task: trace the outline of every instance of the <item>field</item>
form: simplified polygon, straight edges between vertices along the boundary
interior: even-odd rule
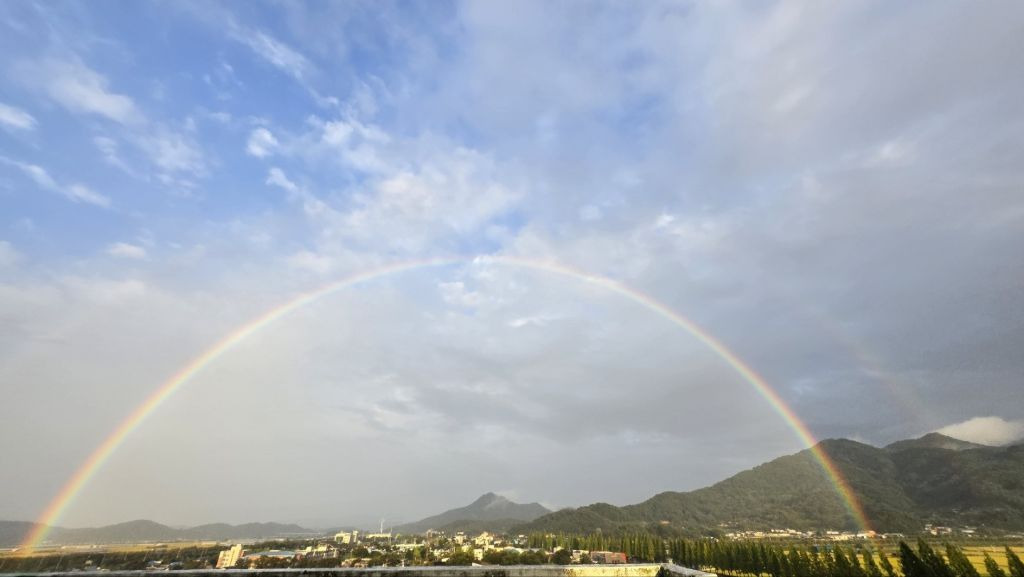
[[[25,557],[98,553],[133,553],[166,551],[190,548],[209,549],[223,548],[223,544],[215,541],[177,542],[163,543],[115,544],[101,545],[73,545],[42,547],[28,550],[0,550],[0,557]]]
[[[1004,547],[992,545],[986,545],[982,546],[962,546],[965,553],[982,575],[986,575],[984,564],[984,556],[986,552],[1005,570],[1007,566]],[[1019,556],[1024,557],[1024,546],[1014,546],[1010,548]]]
[[[961,543],[957,543],[982,576],[987,576],[987,571],[984,564],[984,556],[987,552],[1004,570],[1008,569],[1004,545],[989,544],[983,545],[969,545]],[[898,551],[896,547],[890,546],[885,546],[881,548],[898,570]],[[1010,548],[1019,556],[1024,557],[1024,546],[1014,545]],[[944,547],[941,542],[934,542],[930,544],[944,556]]]

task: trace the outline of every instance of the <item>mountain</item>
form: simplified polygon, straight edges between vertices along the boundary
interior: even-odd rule
[[[530,521],[552,512],[538,503],[521,504],[513,502],[506,498],[493,493],[486,493],[469,505],[460,508],[452,509],[416,522],[399,526],[394,529],[400,533],[421,533],[431,529],[450,531],[504,531],[517,524]]]
[[[203,525],[181,530],[186,539],[203,540],[216,540],[236,538],[261,539],[299,535],[306,535],[317,534],[318,532],[293,524],[270,523],[249,523],[237,525],[232,525],[220,523]]]
[[[221,540],[246,539],[261,539],[299,535],[312,535],[318,533],[293,524],[265,523],[251,523],[239,525],[211,524],[188,528],[178,529],[148,520],[137,520],[102,527],[73,529],[58,527],[51,528],[47,536],[47,542],[54,544],[102,544],[140,542]],[[18,545],[36,524],[17,521],[0,521],[0,546],[9,547]]]
[[[15,546],[21,542],[26,535],[36,527],[35,523],[20,521],[0,521],[0,547],[10,547]]]
[[[957,439],[935,432],[933,432],[916,439],[905,440],[894,442],[884,448],[890,451],[897,451],[914,448],[932,448],[945,449],[957,451],[981,448],[986,447],[983,445]]]
[[[828,455],[860,501],[873,528],[882,531],[917,532],[926,523],[957,526],[969,525],[1008,530],[1024,530],[1024,445],[990,448],[934,434],[880,448],[844,439],[822,441],[817,447]],[[859,528],[811,450],[805,450],[793,455],[785,456],[743,472],[711,486],[690,492],[664,492],[638,504],[620,507],[602,503],[555,512],[515,528],[518,532],[539,531],[589,532],[597,530],[614,531],[656,526],[675,531],[713,531],[728,527],[751,529],[786,528],[806,530]]]

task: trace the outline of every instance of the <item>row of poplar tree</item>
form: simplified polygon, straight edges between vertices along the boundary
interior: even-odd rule
[[[672,539],[666,540],[648,533],[625,534],[617,536],[598,534],[583,535],[547,534],[538,533],[529,535],[528,546],[548,550],[559,548],[595,551],[605,550],[623,552],[631,560],[645,562],[664,562],[670,560],[684,566],[729,573],[777,577],[982,577],[960,547],[946,543],[944,556],[925,541],[919,540],[916,549],[902,541],[892,560],[885,552],[864,547],[849,548],[838,545],[817,546],[781,545],[764,542]],[[986,553],[984,563],[989,577],[1024,577],[1024,563],[1009,547],[1005,548],[1008,572]]]
[[[668,543],[669,553],[673,560],[686,566],[754,575],[768,575],[772,577],[900,577],[982,577],[960,547],[953,544],[945,544],[945,557],[922,539],[916,549],[901,541],[894,563],[885,552],[864,547],[857,550],[836,545],[808,547],[791,546],[787,548],[771,544],[743,542],[699,541],[674,540]],[[989,555],[985,554],[985,566],[990,577],[1024,577],[1024,564],[1008,546],[1005,551],[1009,573],[1005,571]]]

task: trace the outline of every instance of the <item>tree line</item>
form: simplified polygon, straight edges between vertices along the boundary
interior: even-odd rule
[[[594,551],[603,550],[622,552],[633,562],[664,562],[670,560],[684,566],[718,572],[773,577],[985,577],[974,566],[960,547],[954,544],[945,544],[944,555],[923,540],[919,540],[916,549],[901,540],[897,553],[891,557],[882,550],[865,546],[851,547],[835,544],[806,546],[794,544],[788,546],[765,542],[741,541],[666,539],[647,533],[612,535],[595,534],[585,535],[550,534],[536,533],[528,536],[528,546],[549,550],[559,548]],[[1008,570],[1004,570],[987,552],[984,561],[987,577],[1024,577],[1024,564],[1013,550],[1006,546],[1004,553]]]

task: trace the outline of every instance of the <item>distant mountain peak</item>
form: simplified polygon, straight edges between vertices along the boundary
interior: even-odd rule
[[[957,451],[974,449],[986,447],[986,445],[979,444],[954,438],[937,432],[932,432],[915,439],[904,440],[895,442],[884,448],[891,451],[897,451],[920,448],[935,449],[943,449]]]
[[[492,492],[489,492],[482,495],[471,504],[470,507],[477,507],[490,508],[506,506],[507,504],[516,505],[513,502],[505,497]]]
[[[503,526],[512,521],[529,522],[551,511],[537,503],[520,504],[493,492],[487,492],[466,506],[449,510],[413,523],[406,524],[395,528],[401,533],[420,533],[430,529],[453,528],[461,523],[476,528],[486,526],[487,522],[494,522]]]

